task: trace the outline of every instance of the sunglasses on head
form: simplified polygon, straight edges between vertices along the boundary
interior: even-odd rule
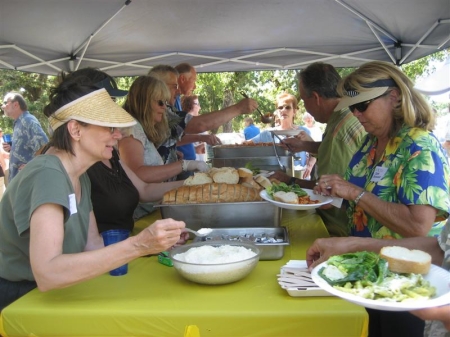
[[[361,113],[366,111],[368,107],[371,103],[379,98],[380,98],[389,94],[389,91],[387,91],[387,92],[381,95],[369,100],[351,105],[350,104],[349,109],[352,113],[356,110]]]

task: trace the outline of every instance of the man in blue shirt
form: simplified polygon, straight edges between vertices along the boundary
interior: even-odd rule
[[[260,129],[254,125],[254,122],[252,118],[250,117],[246,117],[244,120],[245,127],[244,130],[244,134],[245,140],[248,140],[260,134]]]
[[[10,152],[9,175],[9,183],[18,173],[20,169],[32,159],[37,151],[48,142],[48,138],[36,117],[29,113],[27,105],[21,93],[11,92],[5,95],[1,108],[6,116],[14,119],[14,126],[11,146],[5,142],[3,145],[5,151]]]

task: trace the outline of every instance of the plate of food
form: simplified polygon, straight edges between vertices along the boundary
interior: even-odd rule
[[[450,272],[440,267],[431,264],[431,256],[425,252],[393,246],[383,248],[379,254],[371,252],[363,252],[351,253],[333,256],[327,261],[315,267],[311,273],[312,280],[322,289],[334,295],[353,303],[372,309],[391,311],[407,311],[439,306],[450,304]]]
[[[313,190],[309,189],[303,189],[296,185],[286,185],[284,182],[279,184],[273,184],[260,192],[261,198],[281,208],[297,210],[303,210],[314,209],[332,202],[333,200],[331,197],[315,194]]]
[[[270,130],[275,134],[281,136],[281,135],[286,136],[295,136],[299,134],[301,130],[297,129],[294,129],[290,130]]]

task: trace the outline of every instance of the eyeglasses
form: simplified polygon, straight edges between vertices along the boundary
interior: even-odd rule
[[[391,92],[389,91],[387,91],[387,92],[379,96],[364,102],[357,103],[349,106],[349,110],[353,113],[354,113],[355,109],[362,113],[363,112],[365,112],[370,104],[377,99],[387,95]]]
[[[281,110],[286,109],[286,110],[290,110],[293,108],[290,106],[278,106],[277,109],[281,111]]]
[[[115,127],[109,127],[109,130],[111,134],[113,134],[117,128]]]
[[[3,104],[3,105],[7,106],[6,105],[15,101],[12,100],[6,100],[8,101],[4,101]]]
[[[168,105],[166,104],[168,103],[162,100],[156,100],[157,104],[161,107]]]

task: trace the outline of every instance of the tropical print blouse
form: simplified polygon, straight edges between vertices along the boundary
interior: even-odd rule
[[[377,143],[377,138],[368,135],[360,149],[356,152],[351,161],[345,175],[346,180],[367,190],[385,201],[410,205],[414,204],[421,205],[430,205],[438,210],[434,225],[429,234],[438,236],[449,214],[450,201],[449,196],[450,170],[441,145],[434,135],[422,129],[409,127],[404,125],[393,140],[389,142],[379,162],[374,162]],[[379,238],[401,238],[401,236],[378,222],[352,201],[348,201],[347,213],[349,217],[350,235]]]

